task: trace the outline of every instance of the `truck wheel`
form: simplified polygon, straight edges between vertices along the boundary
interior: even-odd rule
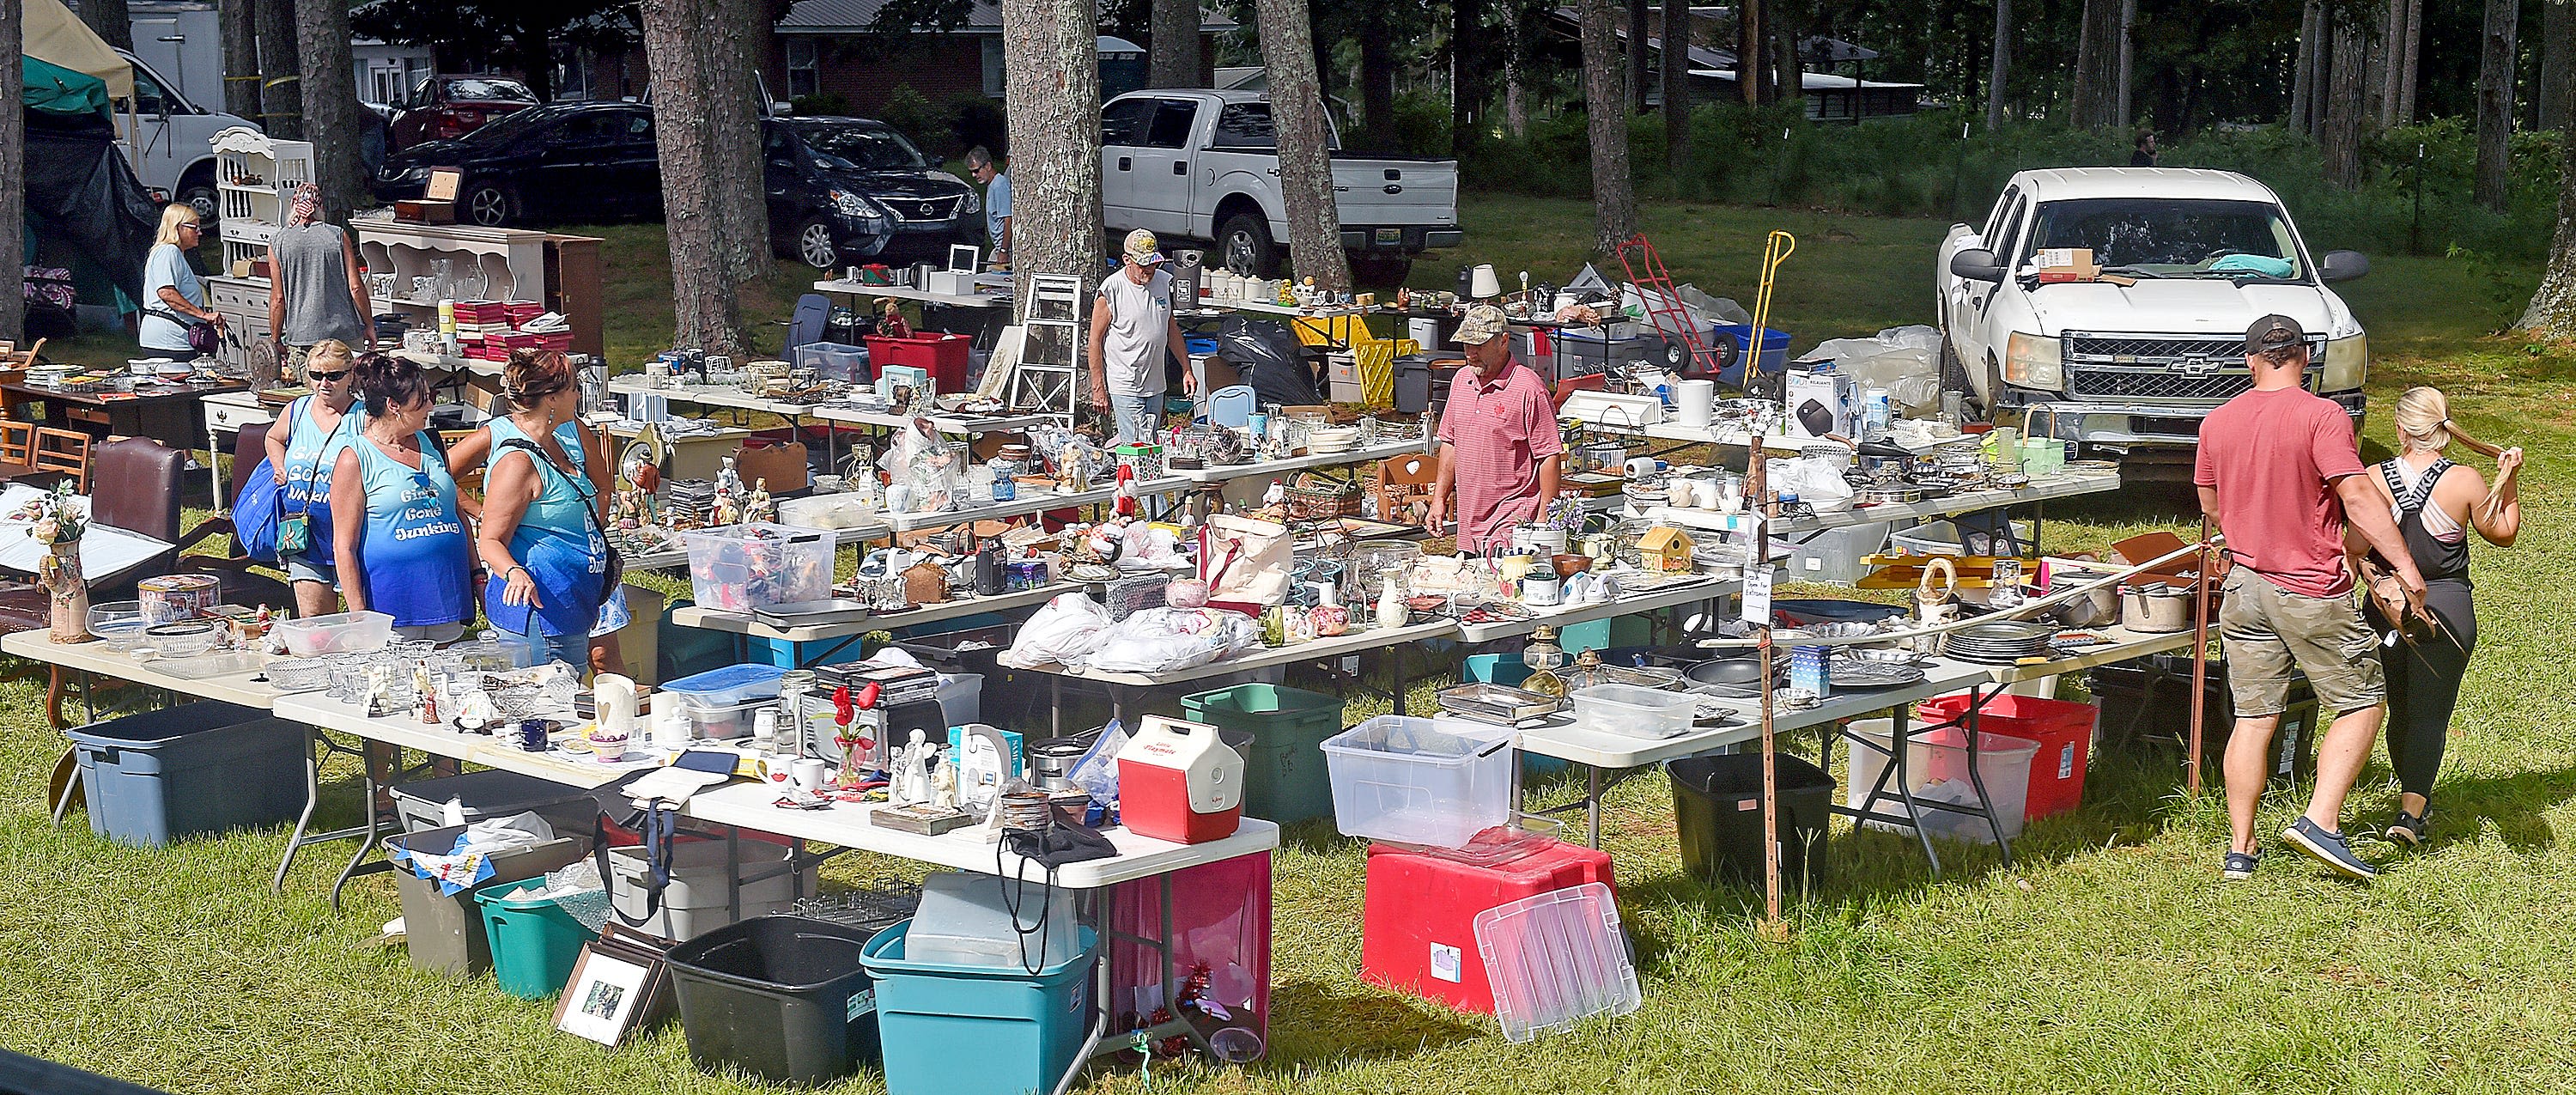
[[[1413,261],[1409,256],[1378,256],[1352,257],[1350,265],[1355,284],[1372,288],[1392,288],[1402,285],[1409,274]]]
[[[1217,235],[1225,266],[1241,276],[1276,277],[1280,263],[1280,254],[1263,219],[1255,214],[1238,213],[1230,217],[1220,226]]]

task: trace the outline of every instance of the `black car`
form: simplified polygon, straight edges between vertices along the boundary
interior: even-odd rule
[[[660,217],[660,169],[651,107],[629,101],[543,105],[504,116],[458,139],[421,144],[387,157],[373,187],[380,201],[420,197],[433,167],[456,167],[462,174],[457,200],[460,221],[489,226]],[[765,186],[773,239],[781,253],[825,269],[884,253],[937,253],[947,242],[971,240],[980,203],[973,188],[954,176],[931,168],[917,150],[887,126],[862,119],[765,119]]]

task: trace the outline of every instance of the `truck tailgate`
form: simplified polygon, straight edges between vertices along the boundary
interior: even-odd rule
[[[1385,160],[1335,157],[1332,164],[1340,222],[1346,227],[1417,226],[1455,226],[1458,173],[1455,160]]]

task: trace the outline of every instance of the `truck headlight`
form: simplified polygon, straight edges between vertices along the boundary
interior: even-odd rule
[[[2324,391],[2348,391],[2362,387],[2366,378],[2368,356],[2366,335],[2357,334],[2350,337],[2329,340],[2325,349],[2322,385]]]
[[[2063,375],[2060,340],[2053,336],[2028,335],[2016,333],[2010,336],[2001,375],[2005,382],[2020,387],[2054,391],[2063,389]]]

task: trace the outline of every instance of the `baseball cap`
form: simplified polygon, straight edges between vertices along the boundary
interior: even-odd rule
[[[2247,329],[2244,352],[2250,355],[2305,342],[2305,332],[2297,321],[2284,315],[2272,314],[2258,319]]]
[[[1150,230],[1138,229],[1128,234],[1124,242],[1124,255],[1127,260],[1149,267],[1165,262],[1165,258],[1159,251],[1159,240]]]
[[[1468,310],[1455,335],[1456,341],[1461,345],[1480,345],[1503,333],[1507,329],[1508,321],[1501,308],[1491,305],[1475,305]]]

